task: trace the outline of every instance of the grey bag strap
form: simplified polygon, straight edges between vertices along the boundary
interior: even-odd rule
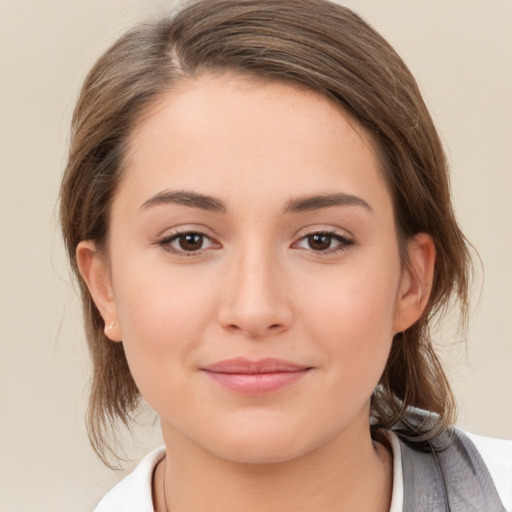
[[[468,437],[459,431],[453,430],[445,434],[448,437],[441,441],[442,448],[433,447],[428,452],[414,447],[414,442],[405,442],[397,431],[401,446],[404,487],[403,512],[506,512],[489,472],[477,449]]]

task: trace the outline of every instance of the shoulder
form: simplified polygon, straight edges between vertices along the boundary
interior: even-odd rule
[[[430,450],[421,449],[427,445],[411,443],[402,444],[402,461],[404,472],[404,504],[409,498],[409,502],[434,503],[441,502],[453,504],[457,509],[493,510],[505,512],[512,512],[512,441],[508,441],[471,434],[455,428],[429,441]],[[418,489],[424,486],[428,480],[429,493],[418,493]]]
[[[461,510],[499,510],[503,512],[512,512],[512,441],[503,440],[471,434],[457,428],[450,429],[433,438],[429,438],[422,435],[436,419],[434,413],[414,409],[410,411],[406,419],[393,427],[393,433],[398,437],[402,467],[403,489],[403,510],[444,510],[448,502]]]
[[[505,440],[481,436],[465,432],[466,436],[472,441],[479,453],[488,469],[500,497],[507,511],[512,512],[512,440]]]
[[[160,447],[144,457],[134,470],[122,480],[105,495],[98,504],[94,512],[118,512],[121,510],[124,512],[153,512],[152,491],[152,479],[154,470],[159,461],[165,456],[165,447]]]

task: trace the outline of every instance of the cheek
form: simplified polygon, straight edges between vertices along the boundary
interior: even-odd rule
[[[343,385],[354,386],[355,391],[362,380],[368,379],[376,384],[385,366],[393,338],[393,324],[399,276],[399,271],[391,266],[388,272],[383,272],[380,265],[370,266],[366,265],[358,268],[346,266],[330,279],[324,280],[321,289],[310,285],[305,309],[302,316],[311,321],[305,327],[318,346],[322,346],[330,359],[330,364],[336,377],[344,380]]]
[[[122,332],[123,344],[132,374],[143,395],[151,402],[150,395],[155,392],[154,388],[164,384],[175,385],[181,371],[193,365],[192,354],[199,345],[215,311],[215,295],[212,290],[204,286],[205,280],[191,277],[187,272],[177,272],[165,267],[134,265],[130,267],[123,267],[114,280],[117,312]]]
[[[364,332],[380,331],[384,330],[391,334],[399,280],[399,272],[391,267],[377,265],[371,266],[367,265],[347,266],[343,268],[333,270],[329,276],[325,276],[320,280],[316,279],[309,283],[305,282],[300,292],[303,305],[301,316],[312,319],[319,327],[328,330],[338,330],[344,332],[360,333],[357,338],[365,339]]]

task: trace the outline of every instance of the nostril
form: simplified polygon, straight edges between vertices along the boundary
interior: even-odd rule
[[[260,330],[256,328],[252,329],[249,327],[245,328],[239,325],[233,323],[226,326],[227,330],[233,333],[242,331],[246,331],[252,336],[257,336],[261,335],[265,332],[267,333],[271,332],[278,331],[282,328],[282,324],[278,323],[272,324],[268,326],[260,331]]]

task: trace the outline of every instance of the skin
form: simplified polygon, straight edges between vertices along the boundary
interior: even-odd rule
[[[430,291],[435,254],[431,238],[421,233],[407,242],[411,265],[406,269],[401,264],[391,198],[368,137],[334,105],[320,95],[278,83],[263,83],[228,75],[203,75],[193,81],[186,81],[154,105],[133,133],[125,173],[112,206],[107,258],[99,253],[92,242],[82,241],[77,250],[78,264],[107,326],[106,335],[114,342],[122,341],[133,376],[143,396],[160,416],[168,456],[155,471],[154,490],[156,510],[195,511],[237,510],[354,510],[374,512],[389,510],[393,469],[388,451],[371,439],[369,429],[369,399],[385,367],[394,334],[406,329],[422,315]],[[235,356],[255,360],[272,356],[312,368],[298,381],[275,392],[247,396],[219,385],[201,370],[206,366]],[[358,197],[357,201],[290,212],[290,201],[333,193]],[[225,207],[215,212],[169,200],[169,192],[186,191],[213,197]],[[198,251],[188,251],[182,232],[203,234]],[[315,244],[314,233],[324,233],[321,245]]]

